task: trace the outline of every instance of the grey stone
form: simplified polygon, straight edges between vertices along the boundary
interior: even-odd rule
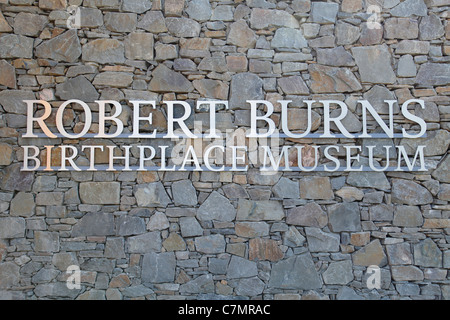
[[[223,196],[216,191],[213,191],[203,204],[199,208],[197,212],[197,218],[201,221],[217,220],[220,221],[231,221],[235,219],[236,215],[236,211],[235,209],[228,199]]]
[[[223,257],[221,258],[209,258],[208,271],[209,271],[214,274],[226,274],[227,269],[230,259],[229,257]]]
[[[146,12],[146,11],[151,9],[151,1],[135,0],[127,0],[122,2],[122,10],[124,11],[138,13],[140,14]]]
[[[213,12],[211,17],[210,18],[211,21],[233,21],[233,13],[232,6],[226,5],[219,5],[213,9]]]
[[[442,252],[433,240],[429,238],[425,239],[414,246],[414,264],[419,266],[426,267],[435,267],[439,268],[442,267]]]
[[[11,262],[2,262],[4,263],[0,263],[0,289],[8,289],[12,287],[16,286],[19,284],[20,276],[20,272],[19,274],[20,268],[15,263]]]
[[[339,9],[339,5],[337,3],[319,2],[312,2],[311,5],[311,18],[312,22],[319,23],[335,23],[336,21],[336,17]]]
[[[141,275],[143,283],[149,282],[152,283],[158,283],[173,282],[175,279],[175,275],[176,261],[175,254],[172,252],[157,253],[151,252],[144,255],[142,263],[142,273]]]
[[[351,54],[345,50],[343,46],[337,46],[339,47],[328,49],[320,49],[320,48],[316,50],[317,54],[317,62],[320,64],[338,67],[349,66],[354,66],[355,62]]]
[[[418,267],[414,266],[391,266],[393,280],[398,281],[421,281],[425,278],[423,273]]]
[[[193,0],[191,1],[190,1],[186,10],[186,12],[189,16],[190,18],[195,20],[198,21],[208,21],[212,15],[212,11],[210,2],[207,0]]]
[[[107,258],[118,259],[122,259],[126,258],[125,251],[124,247],[125,247],[124,237],[120,237],[114,238],[108,237],[106,241],[104,255]]]
[[[300,195],[302,199],[312,199],[314,200],[325,199],[329,200],[334,198],[334,194],[332,190],[330,181],[329,177],[305,177],[300,180]]]
[[[36,231],[34,233],[34,248],[36,252],[48,252],[46,253],[54,252],[58,252],[60,248],[59,237],[59,236],[58,232]]]
[[[201,252],[207,254],[223,253],[225,250],[225,240],[223,235],[218,234],[214,234],[212,235],[199,237],[195,238],[195,247],[198,252]]]
[[[144,219],[139,217],[133,216],[122,216],[116,219],[116,225],[117,235],[124,236],[135,235],[144,233],[146,231],[146,227]]]
[[[386,249],[389,262],[390,265],[407,265],[412,264],[413,260],[409,243],[404,242],[402,243],[387,245],[386,244]]]
[[[75,299],[81,290],[77,289],[69,289],[65,282],[55,282],[53,283],[49,283],[39,284],[35,286],[34,292],[37,297],[56,298],[62,298]]]
[[[417,39],[419,32],[419,28],[418,21],[414,19],[406,18],[388,18],[384,24],[384,33],[386,39]]]
[[[356,47],[352,48],[352,53],[358,67],[362,82],[379,83],[387,83],[389,84],[394,83],[396,78],[391,65],[391,55],[386,45],[376,45],[378,46]]]
[[[60,192],[41,192],[36,195],[36,205],[40,206],[43,205],[52,205],[59,206],[63,204],[63,201],[64,193]]]
[[[420,86],[428,87],[429,86],[435,86],[446,85],[450,84],[450,65],[441,63],[425,63],[420,65],[418,73],[416,77],[416,83]]]
[[[342,125],[346,128],[348,132],[361,132],[362,128],[362,123],[354,113],[350,111],[348,111],[346,115],[341,121]],[[337,109],[335,109],[330,113],[330,117],[334,117],[333,118],[337,117],[341,114],[341,110]],[[332,123],[330,127],[333,130],[339,131],[338,128],[335,123]]]
[[[268,236],[269,234],[269,224],[268,224],[264,222],[237,222],[235,225],[235,229],[236,235],[240,236],[241,237],[249,237],[247,238],[259,237]]]
[[[203,234],[203,229],[195,217],[181,217],[179,220],[180,227],[182,236],[185,237],[202,236]]]
[[[56,188],[57,178],[56,176],[37,176],[35,180],[33,186],[33,191],[37,192],[46,191],[52,191]]]
[[[0,239],[4,239],[19,238],[24,237],[25,229],[25,220],[24,218],[16,217],[4,217],[0,218]]]
[[[146,184],[136,185],[134,189],[134,194],[136,198],[137,204],[141,207],[166,207],[171,201],[167,194],[165,189],[161,182],[154,182]]]
[[[391,194],[393,203],[405,204],[410,205],[419,205],[428,204],[433,202],[433,197],[429,191],[424,187],[417,183],[413,181],[400,179],[392,179],[392,192]]]
[[[123,43],[115,39],[96,39],[85,44],[82,48],[82,59],[86,61],[98,62],[102,64],[111,63],[123,63],[125,60],[124,51],[124,47]]]
[[[253,30],[248,27],[247,23],[243,20],[240,20],[231,24],[227,36],[227,43],[241,47],[248,48],[254,48],[257,41],[257,36]]]
[[[324,282],[327,284],[346,285],[354,279],[351,260],[343,260],[345,261],[334,262],[330,263],[326,271],[322,274]]]
[[[153,77],[149,85],[149,90],[156,92],[175,92],[179,93],[184,92],[190,92],[194,90],[194,88],[189,80],[181,74],[169,69],[165,65],[161,64],[151,73]]]
[[[150,232],[135,236],[128,237],[126,243],[126,251],[129,253],[138,253],[143,254],[151,252],[157,252],[161,251],[162,244],[161,239],[160,232],[154,231],[155,232]]]
[[[147,296],[153,296],[155,292],[151,289],[143,285],[134,285],[136,286],[127,287],[121,290],[121,292],[125,297],[134,298],[142,297]]]
[[[106,300],[106,294],[104,290],[91,289],[83,293],[76,298],[76,300]]]
[[[429,42],[425,41],[411,40],[404,40],[400,41],[396,48],[395,53],[400,54],[410,54],[414,55],[423,54],[428,54],[430,50],[430,46]]]
[[[72,29],[50,40],[45,41],[36,48],[36,57],[51,59],[56,61],[75,62],[80,56],[82,52],[81,46],[77,34],[76,30]]]
[[[46,283],[50,282],[57,277],[57,276],[60,272],[58,270],[54,269],[47,268],[43,268],[37,272],[31,279],[32,283],[37,284],[42,283]]]
[[[257,276],[258,272],[257,267],[257,263],[237,256],[233,255],[228,266],[227,273],[227,278],[230,279],[243,278],[247,278]]]
[[[329,223],[331,228],[333,232],[350,231],[361,231],[360,212],[358,203],[348,203],[344,202],[330,206],[328,209],[329,217]]]
[[[35,214],[35,203],[33,194],[29,193],[19,192],[10,203],[10,215],[13,216],[29,217]]]
[[[20,171],[21,164],[17,163],[9,166],[3,169],[0,173],[0,188],[5,191],[30,191],[34,181],[34,172]]]
[[[63,83],[56,85],[56,90],[55,95],[59,97],[63,100],[80,99],[84,102],[93,102],[99,98],[99,94],[91,82],[87,80],[85,76],[81,75],[74,78],[68,80]]]
[[[381,190],[386,191],[391,189],[391,185],[383,172],[371,172],[351,171],[347,178],[347,184],[353,186],[358,187],[362,187],[373,188]],[[360,160],[353,163],[352,166],[356,168],[360,166],[368,166],[368,158],[360,158]],[[374,166],[379,166],[378,162],[374,161]]]
[[[104,16],[104,24],[107,29],[114,32],[125,32],[127,33],[132,32],[136,29],[137,21],[137,15],[134,13],[126,13],[110,12],[106,12]]]
[[[295,225],[322,228],[328,223],[328,219],[327,215],[316,202],[311,202],[303,206],[292,208],[287,211],[286,223]]]
[[[339,290],[336,296],[336,300],[365,300],[364,298],[356,293],[355,290],[351,288],[346,286],[342,286]]]
[[[299,23],[296,18],[292,15],[285,11],[279,10],[273,10],[257,8],[254,8],[251,13],[250,20],[250,24],[252,29],[264,29],[270,27],[278,27],[297,28],[299,27]]]
[[[21,35],[9,34],[5,34],[0,37],[0,58],[26,58],[31,59],[33,56],[33,38],[28,37]]]
[[[0,94],[0,103],[7,113],[27,114],[27,105],[22,100],[35,100],[35,96],[33,92],[24,90],[3,90]]]
[[[432,173],[433,178],[437,179],[438,181],[446,183],[450,183],[450,157],[448,154],[443,161],[439,163],[437,167]]]
[[[322,284],[311,257],[310,253],[304,253],[304,254],[293,256],[275,263],[272,268],[268,287],[284,289],[308,290],[321,288]]]
[[[345,68],[332,67],[323,65],[315,64],[311,64],[308,68],[309,72],[311,76],[311,90],[315,93],[324,93],[347,92],[352,92],[361,90],[361,85],[353,73],[349,69]]]
[[[422,214],[418,206],[406,206],[402,205],[400,206],[396,206],[393,222],[393,225],[397,226],[406,227],[418,227],[423,225],[423,219]]]
[[[389,157],[389,159],[397,159],[397,152],[394,144],[392,139],[384,139],[380,138],[380,139],[376,138],[378,139],[362,139],[362,146],[363,150],[362,155],[367,157],[369,156],[369,152],[367,148],[369,146],[374,146],[372,153],[373,157],[378,157],[382,158],[387,159],[387,154]],[[386,146],[390,146],[390,148],[388,152],[387,152],[385,147],[388,147]]]
[[[380,239],[376,239],[371,242],[359,250],[352,254],[353,265],[365,266],[376,265],[383,268],[387,263],[387,258],[383,248],[379,240]]]
[[[420,294],[420,288],[417,284],[409,283],[399,283],[395,285],[398,292],[401,296],[405,296],[418,295]]]
[[[201,25],[197,22],[191,19],[183,17],[179,18],[174,17],[170,17],[165,19],[167,28],[168,30],[173,36],[181,38],[189,38],[198,37],[201,29]]]
[[[48,20],[46,16],[25,12],[19,12],[19,14],[15,17],[14,22],[13,29],[14,27],[14,33],[17,34],[34,37],[38,36],[40,33],[48,23]]]
[[[390,205],[386,204],[381,204],[373,206],[369,207],[370,220],[375,221],[391,221],[393,220],[394,212],[394,207],[391,203]]]
[[[273,38],[271,42],[271,47],[278,50],[283,51],[289,51],[293,50],[295,51],[305,47],[307,47],[307,42],[303,35],[301,31],[297,29],[287,28],[281,28],[277,29]]]
[[[294,181],[284,177],[281,177],[279,181],[277,183],[273,188],[273,193],[275,197],[285,199],[283,198],[292,199],[297,199],[300,197],[299,190],[299,185],[298,181]]]
[[[284,233],[283,238],[283,243],[285,246],[294,247],[299,247],[303,245],[306,240],[306,238],[298,231],[296,227],[292,226],[288,228],[288,230]]]
[[[184,206],[182,205],[190,206],[194,206],[198,203],[196,191],[190,180],[182,180],[172,183],[172,192],[174,204],[177,206]]]
[[[401,140],[400,145],[404,146],[406,151],[408,155],[414,156],[419,145],[423,145],[427,147],[424,150],[424,156],[431,156],[442,155],[446,153],[448,149],[450,142],[450,133],[446,130],[435,130],[428,133],[426,138],[422,138],[412,139],[405,138]]]
[[[94,28],[99,27],[103,25],[103,15],[101,10],[93,8],[79,7],[80,23],[79,27],[84,28]]]
[[[165,23],[165,19],[161,11],[147,11],[144,16],[138,21],[137,28],[140,28],[152,33],[160,33],[167,32],[168,30]]]
[[[415,64],[412,56],[410,55],[404,55],[399,59],[397,71],[397,75],[400,77],[415,77],[417,72]]]
[[[336,25],[335,29],[336,37],[336,41],[337,45],[349,45],[355,43],[359,38],[361,33],[359,27],[351,25],[352,24],[342,22],[338,22]]]
[[[388,104],[383,101],[388,100],[396,100],[394,94],[390,90],[383,86],[378,85],[374,85],[371,89],[364,93],[363,98],[368,101],[373,106],[377,113],[382,114],[389,114],[389,109]],[[393,106],[393,113],[396,114],[400,111],[399,107],[396,102]]]
[[[423,0],[405,0],[390,10],[391,15],[401,17],[408,17],[413,15],[418,16],[426,16],[427,14],[427,7],[425,4]]]
[[[250,109],[250,105],[245,102],[248,100],[260,100],[264,98],[263,89],[263,82],[257,75],[250,73],[240,73],[235,75],[231,77],[230,93],[229,106],[231,110],[240,109]]]
[[[419,39],[422,40],[433,40],[439,38],[443,36],[445,32],[444,27],[440,20],[438,16],[434,14],[429,14],[431,15],[424,16],[421,20],[419,26],[419,33],[420,31]]]
[[[249,198],[249,196],[245,188],[238,184],[232,183],[231,184],[227,184],[222,187],[222,189],[224,192],[227,198],[232,199]]]
[[[338,252],[340,247],[339,248],[340,242],[340,235],[331,233],[324,232],[318,228],[310,227],[305,227],[305,231],[308,243],[308,247],[310,252]]]
[[[87,213],[73,226],[72,233],[72,237],[85,236],[102,236],[113,235],[115,234],[114,219],[113,215],[110,213],[97,212],[95,213]]]
[[[287,95],[304,95],[309,94],[309,90],[301,76],[291,76],[289,77],[285,77],[278,79],[278,83],[283,92]]]
[[[52,259],[52,263],[58,270],[63,271],[65,272],[70,265],[79,265],[76,255],[74,252],[60,252],[58,253],[54,253]]]
[[[79,192],[82,203],[91,204],[120,204],[120,182],[81,182],[79,188]]]
[[[153,38],[153,34],[149,33],[137,32],[132,32],[126,37],[124,42],[125,50],[125,58],[132,60],[153,60],[154,57],[153,52],[154,41]]]
[[[179,291],[182,294],[186,293],[189,294],[210,293],[214,293],[215,292],[215,288],[213,278],[211,274],[204,274],[206,275],[201,275],[194,279],[180,286]]]
[[[251,221],[270,220],[280,220],[284,217],[284,213],[283,208],[280,202],[276,201],[252,201],[243,199],[239,199],[237,212],[236,216],[236,220],[247,220]]]
[[[279,180],[281,176],[281,173],[276,173],[270,172],[266,174],[263,172],[258,171],[260,170],[249,170],[247,176],[248,183],[254,185],[259,185],[272,186],[276,184]]]
[[[236,294],[239,295],[253,297],[258,295],[262,293],[265,287],[265,284],[257,277],[251,277],[253,278],[243,279],[239,280],[237,287],[235,289]]]

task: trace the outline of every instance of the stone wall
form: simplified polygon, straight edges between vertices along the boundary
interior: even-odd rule
[[[449,4],[447,0],[342,0],[333,1],[215,0],[0,0],[0,297],[8,299],[214,299],[218,298],[271,299],[450,299],[450,197],[449,154],[450,33]],[[350,132],[361,132],[361,109],[355,100],[368,99],[386,120],[387,110],[380,101],[393,98],[401,103],[412,98],[424,99],[427,108],[414,111],[427,122],[427,138],[420,139],[425,148],[427,172],[279,173],[265,176],[253,168],[247,173],[215,172],[20,172],[24,144],[41,146],[65,143],[78,146],[97,144],[122,146],[132,143],[125,139],[102,140],[24,139],[26,108],[21,100],[38,98],[50,102],[55,109],[66,99],[81,99],[95,108],[95,99],[120,100],[124,107],[125,130],[131,131],[131,100],[185,100],[191,103],[203,98],[230,100],[230,109],[218,113],[218,127],[224,129],[249,126],[249,110],[245,99],[292,100],[290,130],[298,130],[306,127],[302,99],[332,99],[346,102],[351,111],[343,122]],[[283,143],[354,145],[366,145],[372,141],[360,139],[287,140]],[[80,132],[85,117],[79,108],[64,112],[64,127],[71,132]],[[381,289],[370,290],[366,287],[368,265],[381,266]],[[77,264],[81,270],[81,290],[66,287],[66,268]],[[153,111],[154,126],[162,133],[166,128],[164,104]],[[395,131],[418,129],[401,116],[395,107]],[[385,139],[382,144],[404,145],[410,154],[418,144],[417,140]],[[67,21],[75,16],[66,8],[79,5],[80,19],[78,28],[68,29]],[[323,130],[321,105],[314,104],[314,133]],[[198,110],[187,120],[190,129],[194,120],[208,121],[207,110]],[[369,5],[380,9],[380,30],[373,26]],[[131,142],[157,146],[172,143],[164,139]],[[91,155],[81,152],[76,164],[87,165]],[[106,163],[109,155],[97,152],[95,162]],[[57,151],[52,153],[52,165],[60,165]],[[271,118],[279,125],[279,107]],[[98,130],[98,119],[95,115],[91,132]],[[373,120],[369,130],[379,132]]]

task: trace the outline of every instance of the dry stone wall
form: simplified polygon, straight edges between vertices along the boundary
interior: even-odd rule
[[[449,174],[450,112],[450,15],[448,0],[389,0],[285,1],[263,0],[0,0],[0,297],[6,299],[426,299],[450,299],[450,178]],[[403,144],[411,154],[419,143],[425,144],[427,172],[278,173],[266,176],[253,169],[246,173],[219,172],[20,172],[24,145],[72,144],[80,150],[77,165],[89,165],[90,154],[81,152],[82,146],[99,144],[120,146],[131,143],[125,139],[83,139],[77,140],[21,138],[26,126],[26,98],[50,101],[54,111],[65,99],[82,99],[94,109],[97,98],[122,102],[125,130],[131,131],[131,100],[184,100],[192,103],[201,99],[230,100],[230,110],[220,110],[217,116],[218,129],[249,127],[248,99],[294,100],[289,116],[291,131],[306,128],[303,99],[345,101],[351,111],[343,121],[349,132],[361,132],[361,109],[356,100],[368,99],[385,120],[388,112],[381,100],[394,99],[403,102],[412,98],[424,99],[427,108],[414,111],[427,122],[427,137],[420,140],[377,139],[378,146]],[[365,146],[375,142],[367,139],[287,140],[283,143],[354,145]],[[64,127],[71,132],[81,132],[85,118],[81,108],[64,112]],[[153,128],[142,126],[142,130],[167,130],[165,105],[159,105],[153,112]],[[81,267],[81,289],[68,289],[66,268],[72,264]],[[381,288],[370,290],[366,286],[370,264],[381,267]],[[321,105],[313,105],[313,132],[323,131]],[[414,130],[416,125],[401,117],[395,105],[396,133],[403,127]],[[190,129],[196,119],[208,124],[208,110],[197,110],[187,121]],[[150,139],[132,143],[174,146],[169,139]],[[78,8],[80,20],[69,29],[67,22],[75,18],[70,6]],[[108,163],[108,153],[99,151],[95,156],[96,163]],[[56,148],[51,157],[52,166],[62,165]],[[280,125],[280,110],[278,105],[271,119]],[[380,9],[379,19],[375,21],[370,6]],[[98,117],[94,116],[91,132],[98,130]],[[371,122],[370,132],[379,132],[375,122]],[[374,152],[383,164],[381,147]],[[131,163],[136,163],[137,154],[132,152]],[[373,28],[373,22],[379,22],[382,28]],[[55,127],[53,114],[49,126]],[[393,147],[392,162],[397,160]]]

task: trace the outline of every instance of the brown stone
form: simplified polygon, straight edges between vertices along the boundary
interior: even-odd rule
[[[352,72],[348,69],[344,68],[332,67],[322,65],[314,64],[309,65],[309,71],[311,78],[311,90],[315,93],[325,93],[348,92],[352,92],[361,90],[362,88],[360,84]]]
[[[330,181],[329,177],[306,177],[300,180],[300,195],[302,199],[332,199],[334,198],[334,194],[332,190]]]
[[[303,133],[307,129],[308,121],[308,111],[303,108],[288,108],[288,130],[302,130]],[[321,116],[317,112],[312,110],[311,113],[311,131],[314,131],[318,129],[321,123]]]
[[[230,72],[243,72],[247,71],[248,63],[248,61],[246,57],[242,55],[243,56],[227,56],[226,59],[227,66]]]
[[[249,28],[247,24],[244,20],[240,20],[230,25],[230,26],[227,38],[227,43],[246,48],[254,48],[257,40],[257,37],[254,31]]]
[[[169,236],[162,244],[164,248],[168,251],[181,251],[186,249],[186,244],[182,237],[176,233],[172,232]]]
[[[109,285],[110,288],[121,288],[129,286],[131,283],[130,279],[129,279],[128,275],[124,274],[120,274],[112,279]]]
[[[450,228],[450,219],[435,219],[431,218],[429,219],[425,219],[423,226],[424,229],[430,229],[437,228],[435,229],[442,228]]]
[[[13,151],[12,147],[8,144],[4,143],[0,143],[0,165],[4,166],[6,165],[10,165],[13,159],[12,154],[13,156]]]
[[[15,68],[6,61],[1,59],[0,64],[0,85],[3,85],[10,88],[16,88],[16,81]]]
[[[67,7],[67,1],[65,0],[39,0],[39,8],[43,9],[52,10],[65,10]]]
[[[359,232],[355,233],[352,233],[351,236],[350,243],[355,246],[360,247],[364,246],[369,243],[370,239],[370,232]]]
[[[165,65],[161,64],[151,73],[153,77],[149,85],[149,90],[156,92],[191,92],[194,88],[189,80],[187,80],[185,76],[172,70],[168,68]]]
[[[341,5],[341,9],[343,12],[354,13],[360,11],[362,8],[362,0],[343,0]]]
[[[13,30],[4,17],[1,11],[0,12],[0,32],[11,32]]]
[[[354,265],[366,266],[375,265],[381,267],[387,264],[387,258],[382,246],[381,245],[380,240],[376,239],[354,253],[352,257]]]
[[[127,59],[134,60],[153,60],[154,55],[153,54],[153,34],[149,33],[135,32],[129,34],[125,39],[124,43],[125,49],[125,55]]]
[[[274,240],[262,238],[253,238],[255,239],[250,239],[249,244],[249,260],[268,260],[272,262],[277,261],[283,258],[284,254],[283,253],[277,244],[278,243]]]
[[[278,79],[278,83],[281,88],[286,95],[305,95],[309,94],[309,90],[302,78],[299,76],[289,76],[291,77],[286,77]]]
[[[216,99],[221,100],[227,100],[228,98],[229,86],[225,83],[221,81],[217,80],[207,79],[200,80],[194,80],[193,83],[194,87],[203,97]]]
[[[311,202],[305,205],[289,209],[287,213],[286,223],[295,225],[322,228],[327,225],[328,221],[327,215],[316,202]]]
[[[164,10],[165,16],[169,17],[172,16],[177,16],[177,17],[181,16],[184,8],[185,0],[165,0],[164,3]]]

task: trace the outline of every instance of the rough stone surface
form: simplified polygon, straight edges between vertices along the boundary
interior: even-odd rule
[[[381,83],[393,83],[396,78],[391,65],[391,56],[386,45],[377,45],[379,46],[357,47],[353,48],[352,51],[354,58],[359,69],[360,76],[362,82]]]

